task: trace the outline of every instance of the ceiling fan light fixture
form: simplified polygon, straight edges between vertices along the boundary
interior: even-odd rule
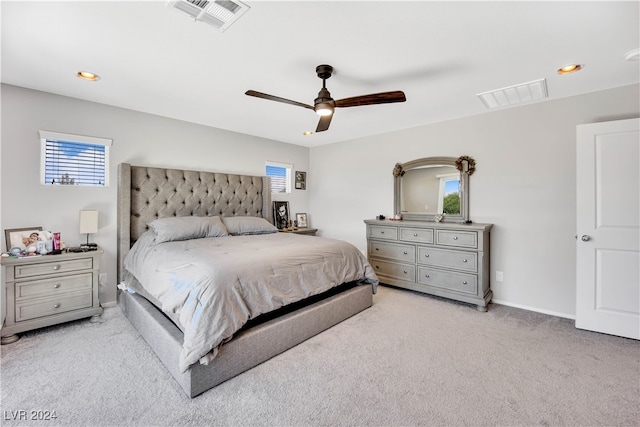
[[[326,105],[324,106],[320,105],[322,106],[317,106],[315,110],[318,115],[323,116],[327,116],[332,115],[334,111],[333,107]]]

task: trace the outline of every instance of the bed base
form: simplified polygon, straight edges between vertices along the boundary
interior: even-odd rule
[[[217,385],[287,350],[371,306],[373,301],[371,285],[362,285],[353,287],[309,305],[241,331],[229,342],[220,347],[219,353],[209,365],[194,364],[184,374],[178,368],[179,355],[182,349],[183,333],[153,305],[143,297],[121,290],[118,298],[120,307],[130,322],[138,331],[188,396],[192,398]]]

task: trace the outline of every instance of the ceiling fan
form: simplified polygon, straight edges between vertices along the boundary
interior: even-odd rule
[[[246,95],[289,104],[313,110],[321,116],[317,127],[316,132],[326,131],[329,127],[336,107],[340,108],[378,104],[401,102],[407,101],[405,95],[402,91],[393,91],[359,96],[338,100],[334,100],[326,88],[326,79],[330,78],[333,71],[333,67],[329,65],[320,65],[316,67],[316,72],[318,76],[323,82],[322,88],[314,102],[313,106],[279,97],[251,90],[245,92]]]

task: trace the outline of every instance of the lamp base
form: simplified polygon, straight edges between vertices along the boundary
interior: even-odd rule
[[[79,249],[84,252],[85,251],[93,251],[97,250],[97,244],[95,243],[88,243],[84,244],[84,243],[79,246]]]

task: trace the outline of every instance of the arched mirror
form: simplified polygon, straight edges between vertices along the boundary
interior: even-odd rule
[[[402,215],[403,219],[414,220],[458,222],[470,223],[468,203],[469,189],[469,177],[475,170],[475,161],[469,156],[456,157],[430,157],[419,159],[396,165],[393,170],[394,180],[394,213]]]

